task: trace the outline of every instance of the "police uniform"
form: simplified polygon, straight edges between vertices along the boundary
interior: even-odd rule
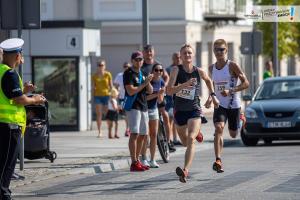
[[[26,114],[24,106],[15,104],[12,99],[23,95],[23,86],[22,81],[20,77],[16,71],[9,66],[5,64],[0,64],[0,132],[0,191],[1,189],[0,198],[2,200],[7,200],[11,199],[11,192],[9,189],[11,178],[15,168],[18,152],[19,143],[22,133],[24,133],[26,125]],[[14,38],[3,41],[0,45],[0,47],[3,51],[4,55],[12,53],[19,53],[22,51],[22,47],[24,43],[23,39]]]

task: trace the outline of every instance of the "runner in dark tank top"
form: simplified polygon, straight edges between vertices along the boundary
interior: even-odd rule
[[[188,171],[191,166],[194,157],[195,151],[195,142],[196,137],[199,137],[201,122],[201,109],[199,94],[199,84],[201,79],[204,80],[208,89],[211,94],[214,94],[213,85],[211,80],[205,72],[200,68],[193,66],[192,61],[193,63],[194,52],[191,46],[186,44],[180,48],[180,54],[182,61],[182,65],[174,67],[171,72],[170,76],[170,80],[167,87],[167,95],[175,95],[175,104],[174,117],[176,124],[177,131],[184,146],[186,146],[185,160],[183,168],[179,167],[176,168],[176,173],[179,177],[179,181],[185,183],[188,175]],[[215,106],[218,107],[219,103],[217,99],[213,95],[212,99]]]

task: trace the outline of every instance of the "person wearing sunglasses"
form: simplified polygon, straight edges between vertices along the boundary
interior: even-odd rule
[[[110,93],[113,87],[112,76],[110,72],[106,70],[106,63],[104,59],[100,59],[97,64],[98,64],[97,71],[92,76],[92,88],[96,110],[97,120],[98,136],[96,137],[102,137],[101,128],[102,122],[102,118],[103,114],[105,116],[108,110],[108,104],[110,96]]]
[[[152,69],[151,74],[153,74],[153,78],[150,82],[153,88],[153,93],[148,95],[147,96],[148,113],[149,117],[149,126],[150,148],[150,161],[147,160],[147,164],[149,164],[150,168],[158,168],[159,166],[155,159],[156,148],[157,142],[157,137],[159,118],[159,113],[157,104],[162,102],[164,97],[165,89],[165,84],[162,78],[163,68],[161,64],[157,63],[153,65]],[[146,156],[147,148],[143,148],[141,153],[145,158]]]
[[[200,141],[195,138],[203,138],[200,131],[201,123],[201,116],[202,112],[200,102],[200,83],[201,79],[203,79],[210,93],[214,93],[213,85],[211,80],[204,70],[199,67],[193,66],[194,51],[191,45],[186,44],[181,47],[180,52],[180,56],[182,60],[182,65],[175,66],[172,70],[170,76],[170,80],[167,86],[167,95],[174,95],[174,117],[178,134],[181,140],[182,144],[186,147],[185,158],[183,168],[179,167],[176,168],[176,173],[178,176],[180,182],[185,183],[187,180],[188,175],[195,153],[195,140]],[[217,99],[214,96],[212,99],[215,106],[218,107],[219,103]]]
[[[155,58],[155,50],[153,46],[154,45],[149,44],[147,45],[145,45],[143,49],[144,63],[143,62],[142,70],[147,74],[151,73],[152,69],[154,64],[159,63]],[[166,132],[167,136],[168,142],[170,141],[170,127],[169,118],[168,114],[165,109],[165,100],[158,104],[158,107],[159,111],[162,115]],[[169,80],[169,76],[168,74],[164,69],[162,75],[162,77],[165,83],[167,84]],[[146,165],[150,166],[145,155],[142,155],[142,157],[141,161]],[[174,147],[170,149],[170,152],[174,152],[176,150]],[[144,149],[145,152],[147,142],[145,141],[143,149]]]
[[[224,172],[221,158],[221,154],[223,149],[223,133],[225,126],[226,121],[228,120],[228,127],[230,136],[233,138],[237,137],[239,127],[241,102],[238,96],[238,92],[246,89],[250,86],[246,76],[237,63],[234,62],[227,59],[227,53],[228,47],[227,42],[223,39],[217,39],[213,45],[213,51],[217,61],[213,64],[209,66],[209,71],[213,81],[215,92],[216,93],[212,93],[205,104],[205,107],[208,108],[211,106],[212,97],[216,97],[220,102],[220,106],[214,108],[213,120],[215,129],[214,138],[214,143],[215,155],[216,159],[213,165],[213,169],[218,173]],[[240,84],[238,86],[238,79],[240,80]]]
[[[125,89],[125,103],[124,108],[126,111],[126,116],[128,120],[129,128],[131,133],[129,137],[129,149],[132,162],[129,170],[133,172],[138,171],[142,171],[149,170],[149,167],[142,164],[138,158],[139,158],[143,144],[148,133],[148,127],[149,119],[148,114],[147,99],[147,94],[152,94],[153,89],[150,83],[154,75],[151,74],[147,76],[141,69],[143,62],[143,54],[139,51],[133,52],[131,56],[132,66],[125,71],[123,77]]]

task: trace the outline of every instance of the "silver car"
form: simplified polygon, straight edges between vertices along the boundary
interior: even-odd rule
[[[271,144],[273,140],[289,140],[300,139],[300,76],[288,76],[286,77],[281,77],[269,78],[264,81],[257,90],[253,98],[250,96],[244,96],[243,100],[252,102],[245,109],[246,124],[241,130],[241,138],[244,144],[248,146],[254,146],[258,143],[259,139],[263,139],[266,144]]]

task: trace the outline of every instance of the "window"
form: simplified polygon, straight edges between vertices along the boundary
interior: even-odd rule
[[[35,57],[33,59],[33,71],[34,83],[37,87],[37,92],[43,92],[48,101],[50,117],[50,125],[72,126],[77,127],[78,125],[78,77],[78,63],[77,58],[73,58],[45,57],[41,58]]]

